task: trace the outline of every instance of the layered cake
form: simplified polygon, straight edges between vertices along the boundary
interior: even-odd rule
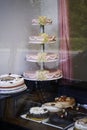
[[[49,35],[45,33],[41,33],[40,35],[36,36],[30,36],[29,39],[29,43],[40,44],[42,44],[45,43],[43,44],[48,43],[54,43],[56,41],[56,37],[54,36]]]
[[[46,17],[47,16],[40,16],[36,19],[33,19],[32,21],[32,25],[41,25],[52,24],[52,20],[51,19]]]
[[[58,69],[59,70],[43,70],[29,71],[23,73],[25,74],[23,74],[25,78],[32,80],[50,80],[57,79],[61,77],[62,77],[62,71]]]
[[[5,75],[1,75],[0,78],[0,93],[4,94],[5,93],[6,94],[18,92],[23,91],[27,88],[24,82],[24,80],[22,76],[21,75],[13,74],[3,74]]]
[[[41,107],[36,107],[38,106],[35,107],[31,107],[29,111],[26,116],[26,118],[27,118],[38,121],[44,121],[42,120],[47,121],[49,117],[49,113],[48,110]]]
[[[83,117],[85,118],[79,119],[77,120],[74,125],[74,129],[72,130],[87,130],[87,117]]]
[[[27,61],[38,62],[49,62],[53,61],[58,60],[59,56],[58,58],[58,54],[54,53],[51,53],[42,52],[38,53],[31,53],[26,55],[26,59]]]
[[[73,97],[61,96],[59,97],[57,97],[55,98],[56,106],[63,108],[65,108],[74,107],[76,103],[75,99]]]

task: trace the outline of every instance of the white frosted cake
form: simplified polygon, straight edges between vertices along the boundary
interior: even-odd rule
[[[33,19],[32,21],[32,25],[41,25],[52,24],[52,20],[51,19],[46,17],[47,16],[40,16],[36,19]]]
[[[57,53],[51,53],[41,52],[39,53],[30,53],[26,55],[26,59],[27,61],[38,62],[49,62],[58,60],[59,58]]]
[[[49,118],[49,114],[48,110],[41,107],[39,107],[35,106],[37,107],[32,107],[30,108],[28,114],[27,112],[26,118],[27,118],[38,121],[44,121],[42,120],[47,121]]]
[[[58,69],[56,70],[42,70],[30,71],[24,72],[23,76],[28,79],[33,80],[50,80],[57,79],[61,77],[62,77],[62,71]]]
[[[8,94],[9,93],[13,93],[22,91],[26,89],[27,88],[24,82],[24,80],[22,76],[21,75],[13,74],[3,74],[5,75],[1,75],[0,78],[0,93],[4,94],[4,93]]]
[[[83,117],[85,118],[79,119],[77,120],[74,125],[74,130],[87,130],[87,117]]]
[[[54,36],[49,35],[45,33],[41,33],[40,35],[34,36],[30,36],[29,39],[29,43],[40,44],[42,44],[45,43],[43,44],[48,43],[54,43],[56,41],[56,37]]]

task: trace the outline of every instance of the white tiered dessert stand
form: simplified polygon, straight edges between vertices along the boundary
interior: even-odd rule
[[[42,71],[46,69],[45,65],[46,63],[47,62],[51,62],[49,63],[54,62],[54,65],[56,61],[57,63],[59,60],[59,56],[57,60],[57,58],[53,60],[53,59],[48,61],[49,60],[45,61],[40,60],[42,61],[34,60],[29,60],[29,59],[26,61],[30,62],[34,62],[32,63],[39,62],[40,64],[40,71]],[[48,81],[53,80],[57,81],[58,79],[62,78],[62,73],[61,75],[55,78],[49,79],[44,79],[46,80],[42,79],[32,79],[25,76],[24,77],[25,80],[34,81],[35,81],[35,85],[36,83],[35,87],[38,88],[38,81],[41,81],[39,82],[44,81]],[[38,44],[36,40],[36,43],[35,41],[33,42],[29,41],[30,44],[36,44],[36,45],[39,44],[41,49],[40,51],[41,53],[45,52],[45,44],[46,44],[46,45],[50,43],[41,43],[39,41]],[[41,23],[35,24],[32,23],[32,25],[39,25],[40,27],[40,32],[41,34],[45,33],[45,26],[46,24],[45,25],[39,24]],[[55,44],[53,43],[57,41],[54,41],[49,44],[53,44],[51,43]],[[51,54],[56,54],[52,52]],[[45,94],[42,95],[45,96]],[[50,23],[47,23],[47,25],[48,24]],[[42,17],[43,17],[43,16],[42,15]],[[47,53],[47,52],[46,51],[46,53]],[[48,54],[49,54],[49,53],[48,52]],[[58,68],[57,67],[57,69],[58,69]]]

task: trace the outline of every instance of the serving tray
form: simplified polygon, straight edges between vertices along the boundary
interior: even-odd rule
[[[50,113],[49,115],[49,119],[39,121],[31,119],[26,117],[28,111],[25,111],[27,112],[21,114],[20,117],[26,120],[35,121],[33,122],[41,123],[45,125],[51,126],[57,128],[61,130],[73,130],[74,124],[76,120],[84,117],[87,117],[87,109],[81,106],[77,107],[79,106],[75,106],[74,108],[69,108],[65,109],[65,111],[58,112],[54,113]],[[35,106],[41,106],[41,104],[39,103],[34,102],[30,102],[27,106],[28,109],[24,109],[27,110],[29,110],[30,107]]]
[[[30,118],[27,118],[26,115],[28,114],[24,114],[20,116],[22,117],[21,118],[32,121],[39,123],[43,122],[47,122],[49,119],[48,118],[40,121],[41,120],[34,120]]]

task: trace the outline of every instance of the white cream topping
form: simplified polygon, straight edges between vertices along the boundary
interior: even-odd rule
[[[55,106],[51,106],[51,104],[49,102],[48,104],[44,104],[41,106],[45,109],[46,109],[50,112],[57,112],[61,110],[61,109]]]
[[[31,114],[44,114],[48,112],[48,110],[44,110],[44,108],[40,107],[31,107],[33,108],[29,108],[31,109],[29,110]]]
[[[84,119],[80,119],[75,122],[75,128],[82,130],[87,130],[87,118],[82,118]]]
[[[10,74],[3,74],[5,75],[1,75],[0,78],[0,87],[4,87],[2,88],[9,87],[16,86],[20,84],[23,84],[24,83],[24,79],[19,75],[13,74],[8,75]]]

